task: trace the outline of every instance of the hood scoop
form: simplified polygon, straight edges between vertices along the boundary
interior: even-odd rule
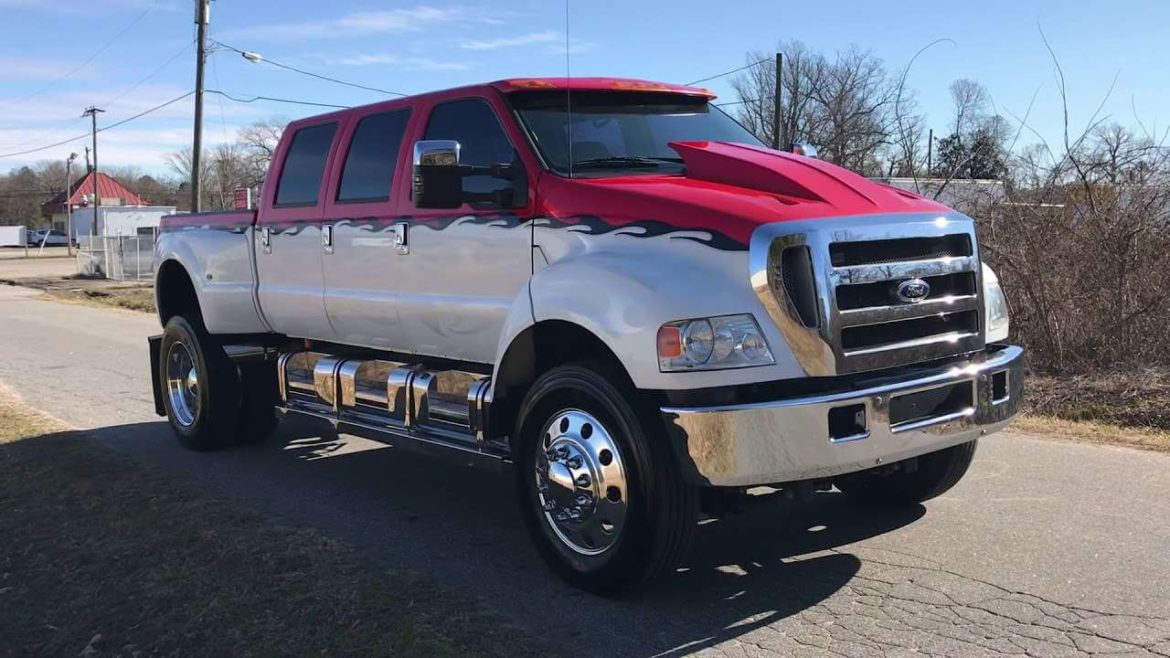
[[[668,144],[683,158],[689,178],[753,189],[809,202],[826,203],[860,212],[872,211],[875,207],[906,204],[906,199],[900,199],[886,188],[848,170],[816,159],[758,147],[728,142],[688,141]]]

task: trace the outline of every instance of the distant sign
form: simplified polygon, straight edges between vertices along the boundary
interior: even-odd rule
[[[238,210],[244,210],[251,209],[252,203],[251,188],[238,188],[234,190],[234,208]]]

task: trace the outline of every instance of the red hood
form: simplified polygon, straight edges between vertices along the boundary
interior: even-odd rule
[[[876,183],[847,170],[816,159],[756,147],[722,142],[675,142],[670,144],[682,157],[686,166],[686,176],[628,176],[598,179],[567,179],[550,176],[541,178],[541,196],[548,214],[569,222],[574,217],[595,217],[616,226],[642,222],[665,223],[682,230],[713,230],[746,247],[755,228],[764,223],[825,217],[914,212],[947,212],[947,207],[897,188]]]

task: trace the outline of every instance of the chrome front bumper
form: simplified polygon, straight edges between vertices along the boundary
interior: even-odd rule
[[[1023,348],[1010,346],[987,349],[969,360],[951,364],[901,381],[885,382],[866,388],[805,397],[738,405],[702,407],[665,407],[660,410],[687,475],[696,483],[715,486],[745,486],[830,478],[914,457],[970,441],[1003,428],[1019,409],[1023,391]],[[855,419],[842,431],[841,418]]]

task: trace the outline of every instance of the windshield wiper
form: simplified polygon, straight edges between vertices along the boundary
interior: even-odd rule
[[[595,167],[604,168],[608,167],[619,168],[656,168],[666,164],[680,164],[682,159],[629,156],[610,156],[574,161],[574,167]]]

